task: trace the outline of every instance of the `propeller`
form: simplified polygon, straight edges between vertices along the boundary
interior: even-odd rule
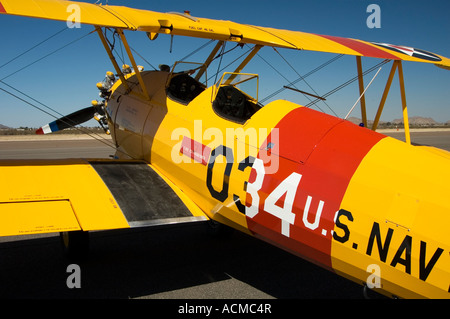
[[[88,121],[93,118],[98,121],[101,126],[104,130],[106,134],[110,134],[106,118],[105,107],[105,100],[99,102],[96,100],[92,100],[92,106],[80,110],[58,119],[39,128],[35,133],[40,135],[47,134],[70,128]],[[111,72],[108,71],[103,81],[96,84],[100,92],[100,96],[105,99],[109,97],[111,93],[111,89],[115,81],[115,75]],[[130,66],[124,65],[123,68]]]
[[[51,133],[72,127],[83,123],[87,121],[92,119],[97,111],[97,109],[93,106],[91,106],[80,110],[63,117],[43,126],[36,130],[36,134],[46,134]]]

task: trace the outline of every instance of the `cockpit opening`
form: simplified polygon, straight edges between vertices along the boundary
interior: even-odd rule
[[[262,106],[258,101],[258,75],[253,74],[233,73],[225,73],[220,82],[216,85],[217,93],[213,102],[213,108],[217,115],[238,123],[244,123],[254,115]]]
[[[206,80],[206,71],[204,65],[199,63],[181,62],[176,62],[169,76],[166,88],[168,96],[180,103],[187,105],[206,89],[207,85]]]
[[[228,120],[238,123],[244,123],[254,115],[263,106],[258,101],[259,76],[255,74],[237,73],[232,73],[226,72],[221,78],[219,82],[213,87],[212,106],[216,114]],[[182,104],[187,105],[203,92],[207,87],[206,65],[200,63],[182,62],[176,62],[169,75],[166,87],[168,97]],[[165,71],[169,71],[167,66]]]

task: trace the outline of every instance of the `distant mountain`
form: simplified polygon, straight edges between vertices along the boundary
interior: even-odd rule
[[[450,125],[450,120],[444,123],[440,123],[434,120],[433,118],[427,117],[413,116],[415,117],[409,117],[409,122],[410,126],[414,126],[418,127],[423,126],[430,127],[428,126]],[[379,123],[379,127],[397,125],[402,125],[403,123],[403,119],[394,119],[394,120],[386,122],[380,121]],[[358,125],[363,121],[359,118],[355,117],[349,117],[348,121]],[[374,122],[371,120],[369,120],[367,125],[371,126]]]
[[[0,129],[8,129],[10,128],[1,124],[0,125]]]
[[[362,119],[361,118],[353,117],[349,117],[347,120],[355,124],[360,125],[358,124],[362,123]],[[368,124],[370,127],[373,123],[373,120],[368,120]],[[379,124],[383,124],[386,122],[380,121]]]
[[[437,122],[433,119],[429,117],[419,117],[415,116],[417,117],[409,117],[409,121],[410,125],[423,126],[433,126],[441,124]],[[403,123],[403,119],[395,119],[391,122],[397,124]]]
[[[349,117],[347,120],[353,123],[354,124],[360,125],[359,124],[363,121],[359,118],[353,117]]]

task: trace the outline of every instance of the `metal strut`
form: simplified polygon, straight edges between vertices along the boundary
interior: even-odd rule
[[[133,67],[135,73],[140,85],[142,92],[144,96],[147,100],[150,100],[150,98],[146,87],[140,72],[136,63],[133,55],[130,48],[122,29],[116,29],[116,30],[119,35],[126,50],[131,63]]]
[[[241,72],[242,70],[253,58],[263,46],[261,45],[255,45],[251,52],[250,53],[244,60],[236,69],[230,77],[225,83],[225,85],[229,85],[234,79],[237,75],[237,74]]]
[[[367,119],[366,106],[364,90],[364,86],[363,75],[361,58],[360,56],[356,56],[358,74],[359,86],[360,96],[361,96],[360,100],[361,112],[362,120],[364,127],[367,127]]]
[[[138,95],[142,95],[143,99],[150,100],[150,98],[146,87],[140,72],[134,58],[128,43],[124,34],[121,29],[116,29],[116,31],[119,35],[126,50],[131,63],[141,88],[142,92],[141,94],[137,93]],[[106,39],[102,32],[101,27],[97,26],[95,28],[110,59],[118,76],[128,92],[136,94],[136,92],[132,92],[132,91],[124,75],[122,70],[119,66],[116,60]]]
[[[116,60],[101,29],[102,28],[98,26],[94,26],[99,36],[104,47],[107,52],[110,59],[113,65],[117,75],[118,75],[122,83],[126,88],[128,93],[131,90],[127,82],[123,73]]]
[[[390,73],[382,98],[380,102],[379,107],[371,130],[376,130],[388,95],[394,76],[398,68],[398,71],[402,106],[403,120],[405,132],[405,141],[407,144],[411,144],[410,130],[409,125],[409,121],[407,107],[405,89],[403,71],[402,64],[401,60],[396,60],[393,64]]]

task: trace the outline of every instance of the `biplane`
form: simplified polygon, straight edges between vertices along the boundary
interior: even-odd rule
[[[55,0],[0,0],[0,13],[63,21],[69,18],[68,6],[75,5],[79,12],[77,22],[93,26],[114,68],[98,85],[101,101],[94,101],[92,106],[43,126],[37,133],[45,134],[77,125],[95,117],[111,136],[116,148],[115,159],[0,160],[0,236],[60,232],[68,250],[76,253],[87,246],[87,233],[94,231],[208,220],[217,229],[225,225],[266,241],[362,285],[379,282],[375,290],[390,297],[411,298],[450,298],[450,204],[448,197],[450,190],[450,153],[432,147],[412,145],[409,133],[403,74],[403,61],[433,64],[444,69],[450,69],[450,60],[444,56],[413,48],[339,37],[276,29],[195,17],[187,13],[161,13],[124,7]],[[369,127],[364,102],[360,100],[363,125],[358,126],[347,121],[285,100],[277,100],[264,105],[258,99],[258,75],[244,72],[246,66],[264,46],[279,48],[325,52],[355,56],[361,98],[364,94],[361,57],[378,58],[393,63],[373,126]],[[137,65],[125,33],[142,30],[152,42],[160,35],[183,36],[214,40],[216,44],[205,61],[199,63],[177,62],[171,67],[162,64],[159,69],[146,71]],[[376,129],[395,73],[399,75],[406,143],[381,134]],[[235,69],[220,75],[216,82],[208,85],[206,74],[211,63],[228,42],[250,46],[251,50]],[[120,66],[116,59],[112,42],[108,40],[108,32],[118,35],[126,51],[130,64]]]

